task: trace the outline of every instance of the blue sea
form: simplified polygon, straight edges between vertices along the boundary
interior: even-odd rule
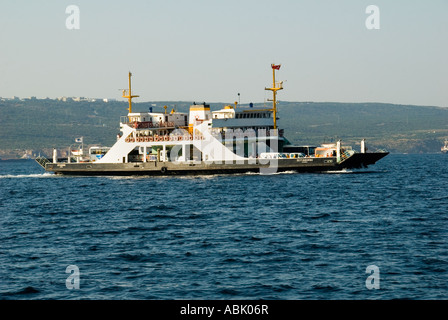
[[[154,300],[203,299],[349,300],[372,299],[448,299],[448,156],[440,154],[420,155],[397,155],[391,154],[367,170],[312,174],[285,173],[270,175],[249,174],[184,177],[67,177],[45,173],[38,164],[31,160],[0,162],[0,299],[96,299]]]

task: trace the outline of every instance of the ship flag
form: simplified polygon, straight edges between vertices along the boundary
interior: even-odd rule
[[[280,70],[281,64],[279,65],[272,64],[271,67],[272,65],[272,69]]]

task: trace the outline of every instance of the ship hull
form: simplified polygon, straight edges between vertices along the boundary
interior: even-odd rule
[[[355,169],[366,168],[387,155],[389,153],[358,153],[337,164],[336,157],[318,158],[278,159],[272,160],[250,159],[243,162],[217,163],[194,162],[190,163],[157,162],[133,163],[46,163],[44,167],[46,171],[58,174],[65,175],[100,176],[127,176],[142,175],[146,176],[193,175],[228,174],[245,173],[249,172],[269,174],[288,171],[305,172],[315,172],[336,171],[346,169]]]

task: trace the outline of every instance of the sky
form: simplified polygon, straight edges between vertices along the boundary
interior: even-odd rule
[[[270,0],[126,0],[103,1],[99,0],[38,0],[1,0],[0,5],[0,96],[9,98],[13,96],[26,97],[50,98],[78,96],[96,98],[111,98],[122,100],[120,89],[126,88],[128,71],[132,72],[133,93],[140,95],[134,102],[155,101],[186,101],[231,103],[239,99],[241,103],[262,102],[271,97],[271,93],[263,89],[272,85],[272,63],[282,64],[276,79],[284,81],[284,90],[278,93],[278,99],[286,101],[347,102],[377,102],[448,107],[448,0],[419,1],[415,0]],[[367,29],[366,24],[372,13],[365,13],[368,5],[375,5],[379,11],[379,29]],[[65,8],[75,4],[79,9],[79,29],[67,29],[66,20],[73,21]]]

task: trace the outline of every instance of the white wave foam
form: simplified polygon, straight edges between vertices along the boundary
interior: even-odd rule
[[[286,171],[280,172],[277,174],[297,174],[297,171],[293,170],[290,170]]]
[[[249,171],[247,172],[245,172],[244,175],[258,175],[261,173],[257,172],[253,172]]]
[[[341,174],[354,173],[354,171],[352,170],[344,169],[340,169],[342,170],[332,171],[324,171],[323,173],[337,174]]]
[[[291,174],[295,174],[298,172],[294,170],[287,170],[289,171],[272,172],[270,172],[264,173],[260,171],[261,172],[249,172],[243,173],[246,175],[268,175],[266,176],[272,175],[276,175]]]
[[[54,177],[55,175],[51,173],[45,172],[47,173],[38,174],[34,174],[10,175],[12,174],[4,175],[0,175],[0,179],[5,179],[24,178],[43,178]]]

